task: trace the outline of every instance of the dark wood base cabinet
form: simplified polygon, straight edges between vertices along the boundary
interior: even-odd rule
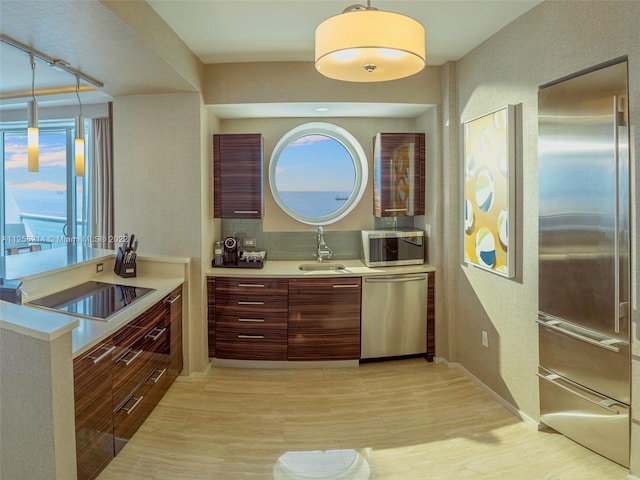
[[[360,324],[361,278],[357,277],[341,278],[313,279],[289,279],[289,288],[288,360],[348,360],[360,358]]]
[[[182,287],[178,287],[165,299],[157,303],[87,354],[74,361],[77,460],[78,480],[93,480],[109,462],[126,444],[144,421],[182,370]]]
[[[215,277],[207,277],[207,311],[208,333],[208,354],[209,358],[213,358],[216,356],[215,345],[215,334],[216,330],[215,325]]]
[[[111,392],[112,386],[112,353],[115,349],[110,337],[96,347],[80,357],[76,358],[73,363],[74,371],[74,386],[77,471],[79,480],[95,478],[114,457],[112,402]]]
[[[355,360],[360,358],[361,298],[362,279],[357,277],[308,278],[212,277],[207,279],[209,357],[243,360],[286,360],[290,361],[319,360]],[[427,361],[433,361],[435,350],[435,274],[430,272],[427,296]]]
[[[287,320],[288,298],[288,281],[284,279],[218,278],[215,285],[215,354],[217,358],[255,360],[287,360]]]

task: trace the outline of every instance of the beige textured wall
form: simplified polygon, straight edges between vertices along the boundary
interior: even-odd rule
[[[551,0],[545,2],[511,24],[463,58],[458,64],[459,123],[508,104],[521,106],[522,130],[521,155],[518,159],[517,243],[519,260],[516,278],[509,280],[471,267],[457,266],[453,272],[457,277],[457,288],[453,297],[455,313],[449,320],[457,335],[457,353],[452,356],[494,390],[521,410],[535,418],[539,415],[537,380],[535,374],[538,361],[537,329],[535,323],[537,311],[537,204],[538,186],[537,163],[537,87],[542,84],[622,55],[629,56],[631,131],[631,164],[636,165],[639,145],[640,105],[640,1],[559,1]],[[632,473],[640,474],[640,350],[637,297],[633,300],[634,354]],[[636,167],[632,169],[635,209],[634,218],[635,232],[633,244],[637,245],[639,224],[637,190],[639,172]],[[448,192],[450,205],[460,214],[459,200],[461,184],[459,179]],[[481,329],[489,332],[489,350],[481,346]],[[634,273],[634,293],[638,291],[638,269]],[[460,222],[450,233],[460,238]],[[447,161],[461,163],[460,155]],[[634,258],[637,265],[638,252],[636,247]]]
[[[73,386],[73,369],[71,353],[71,333],[66,334],[50,342],[31,338],[6,329],[0,329],[0,437],[2,444],[0,451],[0,479],[58,480],[74,480],[76,476],[74,399]],[[29,369],[25,370],[25,364],[29,364]]]
[[[380,82],[364,84],[329,79],[318,74],[312,62],[264,62],[258,63],[220,64],[205,65],[204,71],[203,90],[204,103],[208,105],[226,104],[289,102],[379,102],[425,104],[437,104],[439,100],[439,67],[428,67],[414,76],[391,82]]]
[[[114,98],[115,218],[116,233],[135,233],[139,241],[139,254],[192,257],[190,288],[190,313],[187,349],[185,353],[185,373],[200,372],[205,369],[206,319],[202,296],[202,232],[201,225],[204,194],[201,190],[201,168],[203,163],[200,95],[192,93],[141,95]]]

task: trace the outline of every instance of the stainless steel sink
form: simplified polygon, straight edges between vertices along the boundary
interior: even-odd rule
[[[299,270],[304,271],[338,271],[343,270],[346,268],[344,264],[330,263],[307,263],[299,265]]]

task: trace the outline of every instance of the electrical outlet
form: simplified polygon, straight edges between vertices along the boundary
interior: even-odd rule
[[[482,344],[483,346],[488,348],[488,335],[486,331],[482,331]]]
[[[243,247],[256,247],[256,238],[244,238],[243,237],[242,242]]]
[[[429,224],[425,224],[425,236],[427,237],[431,237],[431,225]]]
[[[103,268],[103,263],[98,263],[96,266],[96,273],[98,273],[102,272],[104,267]]]

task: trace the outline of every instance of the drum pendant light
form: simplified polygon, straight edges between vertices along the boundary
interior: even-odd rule
[[[407,77],[424,69],[426,56],[425,39],[425,29],[419,22],[405,15],[379,10],[370,6],[369,0],[366,7],[362,5],[353,5],[348,7],[340,14],[327,19],[317,27],[315,35],[315,65],[318,72],[327,77],[334,79],[353,82],[372,82],[392,80]]]
[[[28,103],[28,117],[27,140],[27,149],[28,171],[36,174],[39,170],[39,136],[38,121],[37,102],[35,96],[35,63],[33,54],[30,54],[30,60],[32,72],[32,98]]]
[[[82,105],[79,93],[79,76],[76,76],[76,95],[78,99],[79,109],[79,115],[76,121],[76,136],[74,144],[75,162],[75,172],[76,176],[84,176],[85,162],[84,124],[84,120],[82,110]]]

